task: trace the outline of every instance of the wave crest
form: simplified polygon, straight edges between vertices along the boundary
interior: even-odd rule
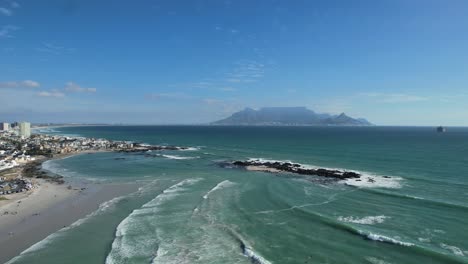
[[[228,180],[226,180],[219,183],[213,188],[209,191],[202,197],[205,199],[207,199],[211,193],[221,189],[227,188],[232,186],[236,184],[237,183],[232,182]]]
[[[353,217],[341,217],[343,216],[338,217],[338,220],[342,222],[352,223],[359,224],[370,225],[379,224],[384,222],[386,218],[390,218],[389,217],[382,215],[378,216],[369,216],[361,218]]]

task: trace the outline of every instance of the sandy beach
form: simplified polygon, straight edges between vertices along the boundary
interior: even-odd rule
[[[67,226],[91,213],[97,209],[101,203],[105,202],[115,197],[131,193],[137,190],[140,185],[132,184],[102,184],[88,183],[84,182],[80,183],[74,182],[72,188],[68,188],[69,184],[59,184],[40,179],[35,179],[37,182],[37,188],[25,193],[6,196],[9,200],[0,201],[0,247],[3,251],[0,255],[0,263],[3,263],[16,256],[29,247],[62,228]]]

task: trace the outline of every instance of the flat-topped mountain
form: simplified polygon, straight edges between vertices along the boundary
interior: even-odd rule
[[[315,125],[319,126],[321,125],[328,126],[326,125],[345,126],[368,126],[372,124],[365,119],[361,118],[356,119],[348,116],[344,113],[337,115],[315,113],[315,112],[304,107],[267,107],[256,110],[248,108],[233,114],[229,117],[212,123],[214,125],[299,125]]]

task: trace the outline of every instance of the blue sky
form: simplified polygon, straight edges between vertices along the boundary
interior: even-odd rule
[[[46,1],[0,0],[0,119],[11,121],[15,119],[36,122],[89,122],[153,124],[202,123],[217,120],[246,107],[281,106],[305,106],[318,112],[345,113],[355,117],[364,117],[379,125],[468,125],[468,0],[435,1],[431,0],[282,1],[278,0],[202,1],[171,0],[165,1],[127,1],[55,0]]]

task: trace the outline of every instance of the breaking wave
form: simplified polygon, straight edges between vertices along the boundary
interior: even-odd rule
[[[242,236],[235,231],[230,228],[226,227],[226,231],[236,240],[239,245],[241,251],[244,256],[249,258],[252,264],[270,264],[272,263],[263,257],[253,249],[253,247],[248,244],[246,240],[242,238]]]
[[[367,239],[375,241],[387,243],[404,246],[414,246],[414,244],[412,243],[402,241],[386,236],[372,233],[368,232],[358,231],[360,235],[361,235]]]
[[[148,263],[156,256],[158,255],[158,237],[154,233],[156,223],[145,220],[144,216],[153,214],[157,212],[159,205],[176,197],[186,189],[184,187],[192,185],[202,180],[201,178],[195,178],[191,179],[186,179],[179,182],[162,191],[151,200],[138,209],[136,209],[130,214],[118,225],[110,253],[106,257],[106,264],[120,263],[124,263],[129,259],[135,258],[146,259]]]
[[[451,251],[454,255],[461,256],[465,256],[464,252],[459,248],[455,246],[447,245],[448,244],[441,243],[440,246],[444,249]]]
[[[338,220],[342,222],[352,223],[359,224],[370,225],[379,224],[384,222],[386,218],[390,218],[389,217],[382,215],[378,216],[369,216],[361,218],[353,217],[341,217],[343,216],[338,217]]]
[[[170,159],[179,160],[185,160],[194,159],[201,158],[197,156],[195,157],[180,156],[176,155],[168,155],[164,154],[160,156]]]
[[[209,191],[202,197],[205,199],[207,199],[211,193],[221,189],[229,187],[234,185],[237,184],[228,180],[226,180],[219,183],[213,188]]]
[[[188,147],[184,149],[180,149],[179,151],[197,151],[201,149],[201,147]]]

